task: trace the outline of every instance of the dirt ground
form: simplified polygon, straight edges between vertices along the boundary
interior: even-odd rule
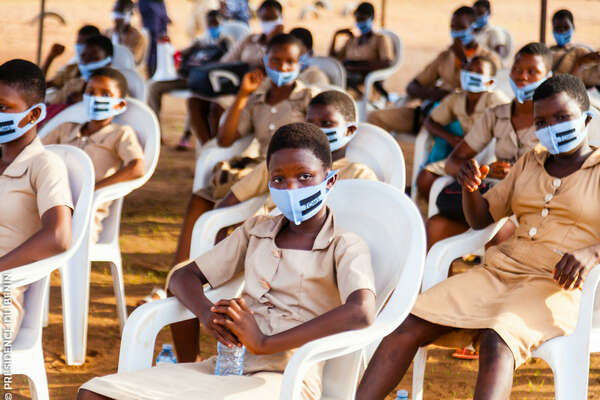
[[[150,182],[126,198],[122,219],[121,238],[129,313],[133,306],[154,287],[162,285],[172,261],[183,213],[192,187],[194,160],[193,152],[179,153],[172,150],[182,130],[185,108],[183,100],[167,97],[161,117],[165,140],[158,168]],[[120,342],[120,337],[109,267],[99,264],[93,266],[87,358],[84,366],[68,367],[64,360],[59,277],[55,275],[52,280],[50,322],[43,337],[46,366],[52,399],[73,399],[80,384],[93,377],[116,372]],[[404,61],[400,72],[385,84],[392,91],[403,92],[406,85],[421,68],[449,43],[449,17],[452,10],[464,3],[454,0],[388,0],[387,28],[395,30],[404,41]],[[77,30],[83,23],[92,23],[104,28],[110,25],[109,13],[111,0],[46,0],[47,8],[64,16],[66,24],[62,25],[55,19],[46,20],[45,55],[54,41],[67,45],[67,52],[56,61],[51,73],[73,56],[72,44]],[[0,62],[17,57],[35,60],[36,51],[37,25],[33,20],[39,11],[38,0],[2,0],[0,4],[2,48]],[[467,399],[472,398],[477,362],[452,360],[449,356],[451,350],[437,349],[430,353],[425,382],[425,399]],[[491,22],[509,28],[515,38],[515,48],[539,38],[539,0],[505,0],[495,2]],[[352,25],[352,17],[342,17],[339,12],[344,2],[340,0],[331,0],[335,10],[322,12],[318,19],[298,20],[299,9],[309,0],[287,0],[284,24],[289,27],[306,26],[313,31],[317,55],[327,51],[332,33],[337,29]],[[531,361],[516,371],[511,399],[553,399],[553,378],[550,368],[541,361]],[[567,6],[573,11],[576,21],[575,40],[596,48],[600,46],[600,2],[589,0],[549,1],[549,14],[561,7]],[[168,11],[173,21],[169,33],[175,45],[180,48],[189,42],[183,31],[189,14],[190,2],[185,0],[167,0]],[[600,399],[600,357],[593,356],[590,372],[590,398]],[[25,379],[18,376],[13,398],[26,398],[29,394]],[[214,340],[204,335],[202,348],[206,356],[215,352]],[[410,176],[413,146],[403,144],[408,170]],[[157,347],[171,340],[169,332],[162,331],[157,341]],[[397,388],[410,389],[410,372]],[[134,24],[139,25],[139,18],[136,14]],[[380,0],[373,0],[377,8]]]

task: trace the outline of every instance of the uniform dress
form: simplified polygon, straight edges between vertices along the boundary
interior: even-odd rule
[[[510,38],[508,34],[504,32],[502,28],[488,24],[487,24],[478,32],[474,32],[474,36],[478,43],[479,43],[494,51],[499,46],[509,47],[510,42]]]
[[[77,74],[71,78],[64,81],[64,84],[48,94],[46,99],[46,103],[54,105],[59,105],[72,104],[81,100],[86,84],[86,82],[81,75],[77,67]]]
[[[81,134],[82,124],[74,123],[63,123],[43,139],[44,144],[67,144],[75,146],[86,152],[91,159],[95,172],[95,178],[97,182],[114,174],[122,167],[137,159],[144,159],[144,153],[135,132],[130,126],[113,123],[108,125],[91,135],[85,136]],[[101,205],[96,212],[91,232],[91,240],[96,243],[102,228],[102,222],[108,215],[112,201]]]
[[[316,238],[312,250],[280,249],[275,242],[276,235],[289,221],[282,216],[273,217],[259,216],[250,218],[229,237],[194,261],[213,288],[221,286],[238,274],[244,273],[245,285],[242,295],[264,335],[273,335],[291,329],[315,318],[345,303],[349,295],[357,290],[366,289],[375,292],[369,249],[360,237],[353,233],[341,231],[336,225],[333,213],[329,209],[327,219]],[[89,381],[81,387],[116,399],[152,399],[209,398],[214,400],[227,398],[244,399],[278,399],[283,371],[292,354],[294,350],[268,355],[253,355],[247,350],[244,363],[244,376],[214,377],[215,356],[199,363],[173,364],[130,373],[111,375]],[[322,364],[310,370],[304,380],[302,399],[319,399],[321,391]]]
[[[445,126],[455,121],[458,121],[465,135],[472,129],[473,125],[484,113],[488,109],[503,104],[508,103],[510,100],[500,91],[492,90],[494,91],[483,92],[481,96],[475,105],[473,112],[467,115],[467,92],[463,91],[452,93],[445,97],[436,108],[433,109],[430,114],[431,119],[442,126]],[[444,176],[446,159],[428,164],[425,169],[437,175]]]
[[[146,50],[147,44],[145,39],[143,35],[133,26],[129,25],[123,32],[119,32],[118,37],[119,43],[127,47],[131,52],[134,57],[136,65],[140,65],[144,60],[143,60]],[[112,39],[115,32],[114,28],[111,28],[104,31],[104,36]]]
[[[66,206],[73,209],[72,199],[67,170],[62,160],[56,155],[44,149],[40,140],[37,136],[30,144],[26,146],[0,176],[0,196],[2,203],[0,210],[0,258],[22,244],[42,228],[41,218],[46,211],[58,206]],[[24,296],[27,286],[12,289],[11,296],[12,304],[9,306],[3,303],[2,309],[4,314],[0,320],[0,325],[2,329],[10,328],[12,335],[11,340],[16,336],[21,325],[25,311],[24,304]],[[5,299],[0,292],[0,299]]]
[[[251,94],[246,105],[241,114],[237,130],[241,137],[252,134],[254,138],[250,145],[242,154],[231,159],[217,164],[210,179],[209,187],[199,190],[195,194],[211,201],[219,200],[225,196],[233,184],[247,174],[259,163],[265,159],[268,146],[271,138],[278,128],[287,124],[305,121],[308,105],[313,97],[319,93],[319,89],[304,85],[302,81],[296,80],[294,89],[286,100],[274,105],[266,104],[267,94],[272,85],[271,79],[265,79],[262,85],[255,92]]]
[[[581,45],[570,44],[565,47],[553,46],[551,50],[553,58],[552,71],[555,73],[570,73],[577,59],[591,52],[589,49]]]
[[[460,328],[441,338],[435,343],[460,348],[477,341],[481,329],[492,329],[501,336],[513,354],[516,368],[529,358],[532,351],[551,338],[572,333],[577,322],[581,290],[563,290],[553,279],[553,269],[564,253],[598,244],[600,240],[600,150],[594,150],[579,170],[561,179],[550,176],[543,166],[549,153],[540,145],[522,157],[512,169],[508,176],[484,195],[489,205],[489,211],[495,222],[514,213],[520,225],[510,239],[486,250],[486,264],[449,278],[420,295],[411,313],[432,323]]]

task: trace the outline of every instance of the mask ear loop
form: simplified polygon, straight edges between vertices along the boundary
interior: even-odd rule
[[[38,124],[45,119],[46,115],[46,105],[43,103],[39,103],[35,105],[34,105],[24,112],[25,116],[26,117],[29,113],[37,108],[40,108],[40,114],[36,120],[32,122],[30,122],[23,127],[24,131],[28,131],[29,130]],[[24,119],[22,117],[19,123]]]

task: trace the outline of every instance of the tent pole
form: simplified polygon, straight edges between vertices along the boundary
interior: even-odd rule
[[[541,4],[540,25],[540,42],[545,43],[546,43],[546,32],[547,10],[547,0],[541,0]]]
[[[37,62],[38,66],[41,65],[42,47],[43,37],[43,33],[45,14],[45,0],[41,0],[41,10],[39,18],[38,42],[37,55]]]
[[[386,0],[382,0],[381,11],[381,28],[385,28],[385,24],[386,10],[387,1]]]

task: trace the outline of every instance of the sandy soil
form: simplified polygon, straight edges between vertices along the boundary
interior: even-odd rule
[[[192,185],[194,161],[192,152],[176,153],[171,149],[181,133],[185,109],[183,101],[166,97],[162,118],[163,131],[167,144],[163,147],[158,169],[149,183],[126,198],[122,221],[121,238],[129,313],[133,306],[155,286],[161,286],[171,264],[182,217]],[[87,358],[81,367],[68,367],[64,360],[59,276],[54,275],[52,281],[50,324],[44,331],[44,347],[51,399],[73,399],[80,384],[93,377],[116,372],[120,339],[109,268],[101,263],[93,266]],[[449,14],[463,2],[450,0],[388,0],[387,27],[395,30],[404,40],[404,63],[398,74],[385,84],[392,90],[403,92],[408,81],[448,43]],[[72,57],[75,32],[83,23],[93,23],[101,27],[109,27],[109,1],[79,0],[47,0],[47,9],[59,12],[65,17],[66,25],[62,25],[52,18],[46,22],[45,55],[54,41],[68,45],[66,53],[57,60],[52,71]],[[17,57],[35,60],[36,50],[37,25],[31,21],[38,13],[38,0],[3,0],[0,4],[0,36],[3,40],[0,62]],[[438,349],[430,353],[425,382],[425,399],[467,399],[472,397],[477,363],[450,359],[448,350]],[[539,5],[537,0],[504,0],[497,3],[492,21],[509,29],[514,34],[516,47],[538,38],[539,20]],[[352,25],[351,18],[338,15],[344,1],[332,0],[335,10],[322,12],[319,19],[298,20],[299,9],[309,0],[287,0],[285,22],[288,27],[305,26],[312,28],[318,55],[326,52],[332,33],[339,28]],[[532,361],[519,369],[515,375],[512,399],[553,399],[553,380],[551,370],[542,361]],[[574,12],[577,26],[575,40],[589,44],[596,48],[600,46],[599,2],[588,0],[572,0],[564,2],[549,0],[550,13],[566,4]],[[189,12],[189,2],[184,0],[167,0],[169,12],[174,22],[169,32],[176,47],[184,47],[188,41],[184,33],[185,22]],[[590,373],[590,398],[600,399],[600,358],[593,355]],[[18,377],[13,398],[26,398],[29,394],[26,381]],[[202,348],[206,355],[215,353],[214,341],[204,335]],[[403,145],[407,160],[410,177],[413,146]],[[171,341],[169,332],[162,331],[157,341],[157,346]],[[398,388],[409,388],[411,377],[409,373]],[[136,15],[134,23],[140,25]]]

